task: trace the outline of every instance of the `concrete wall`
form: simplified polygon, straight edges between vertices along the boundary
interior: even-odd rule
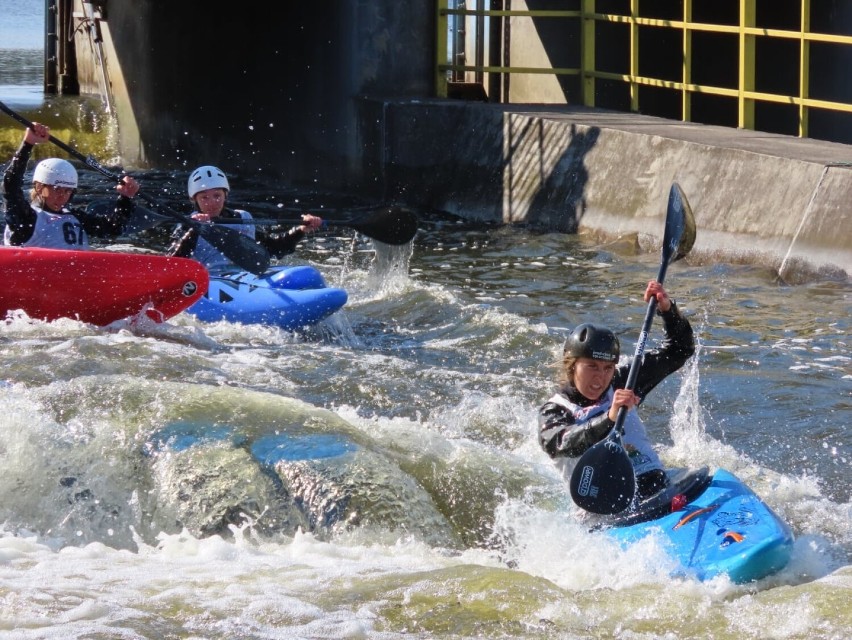
[[[383,188],[385,197],[488,222],[531,225],[550,230],[594,232],[604,237],[635,236],[641,246],[658,248],[664,225],[666,203],[672,182],[680,182],[692,206],[699,231],[692,260],[757,262],[771,268],[788,281],[816,277],[847,279],[852,270],[852,146],[702,125],[693,125],[638,115],[579,108],[536,108],[440,101],[429,102],[402,100],[374,106],[383,113]]]

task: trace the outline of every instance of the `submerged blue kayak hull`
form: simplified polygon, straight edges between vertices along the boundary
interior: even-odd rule
[[[789,526],[745,484],[732,473],[720,469],[710,476],[706,469],[685,473],[656,499],[658,513],[662,508],[666,511],[651,519],[628,515],[608,529],[608,534],[626,545],[649,535],[662,535],[667,551],[679,561],[680,569],[677,573],[707,580],[725,573],[734,583],[745,583],[761,579],[784,568],[790,560],[793,544],[793,535]],[[679,495],[688,502],[675,511],[671,511],[672,499]]]
[[[153,455],[164,452],[178,453],[196,447],[228,443],[233,447],[241,447],[247,449],[255,460],[262,465],[272,467],[283,461],[317,460],[337,457],[358,449],[358,445],[340,433],[293,433],[284,431],[273,434],[266,434],[251,438],[241,433],[240,429],[230,424],[212,424],[201,422],[179,420],[168,424],[157,430],[149,439],[145,447],[146,454]]]
[[[348,296],[345,290],[327,286],[321,274],[315,268],[308,266],[275,268],[260,276],[244,272],[211,275],[207,293],[186,311],[203,322],[214,322],[223,320],[237,323],[274,325],[287,330],[295,330],[315,324],[328,317],[346,304]]]

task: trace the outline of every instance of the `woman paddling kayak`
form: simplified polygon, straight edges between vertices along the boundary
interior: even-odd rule
[[[121,234],[133,211],[134,204],[131,199],[140,190],[137,181],[128,175],[115,187],[119,194],[114,209],[104,216],[68,206],[78,186],[77,171],[69,161],[58,158],[48,158],[37,164],[33,176],[29,201],[23,193],[23,178],[34,145],[50,141],[50,130],[45,124],[33,123],[27,128],[23,141],[6,169],[3,179],[3,191],[5,198],[5,222],[4,245],[80,250],[89,248],[89,236],[111,238]]]
[[[628,411],[624,425],[624,444],[632,463],[637,482],[637,496],[640,500],[654,494],[666,486],[666,475],[662,464],[635,409],[649,392],[670,374],[677,370],[693,355],[695,348],[692,327],[659,282],[650,281],[643,296],[646,302],[656,298],[657,312],[663,319],[665,338],[661,348],[645,352],[634,390],[625,389],[632,357],[619,364],[620,343],[611,330],[588,323],[578,325],[566,340],[559,368],[557,393],[539,408],[539,444],[557,463],[567,481],[579,457],[588,449],[606,437],[615,424],[620,406],[624,406]]]
[[[225,208],[230,189],[227,177],[222,170],[213,166],[207,165],[195,169],[188,178],[187,189],[188,195],[195,209],[191,216],[195,221],[211,223],[218,219],[243,220],[244,224],[234,225],[233,228],[255,240],[273,256],[282,256],[293,252],[298,244],[306,235],[320,228],[323,222],[320,217],[309,214],[302,215],[303,223],[282,235],[266,235],[259,239],[255,235],[256,226],[251,224],[252,216],[247,210]],[[212,272],[221,272],[234,269],[234,265],[225,255],[199,235],[199,230],[197,226],[189,228],[185,225],[181,225],[175,230],[173,243],[169,250],[170,255],[180,257],[191,257],[201,262]]]

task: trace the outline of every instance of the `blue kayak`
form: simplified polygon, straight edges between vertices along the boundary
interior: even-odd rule
[[[793,535],[789,526],[745,484],[730,472],[719,469],[712,476],[706,467],[696,470],[669,470],[669,487],[641,503],[627,514],[609,519],[607,533],[626,545],[652,534],[663,535],[669,553],[681,563],[678,574],[695,576],[698,580],[707,580],[725,573],[735,583],[745,583],[761,579],[784,568],[790,559],[793,545]]]
[[[357,449],[357,445],[343,435],[334,433],[291,433],[283,432],[258,436],[252,439],[239,433],[239,429],[229,424],[213,424],[181,420],[170,423],[158,430],[151,436],[146,445],[146,453],[151,454],[166,452],[182,452],[194,447],[228,442],[232,447],[245,447],[259,464],[271,467],[282,461],[316,460],[336,457]]]
[[[236,323],[273,325],[292,331],[318,323],[344,306],[348,298],[346,290],[327,286],[321,272],[310,266],[295,266],[291,267],[276,267],[259,276],[246,272],[211,274],[207,293],[186,311],[202,321],[211,322],[223,320]]]

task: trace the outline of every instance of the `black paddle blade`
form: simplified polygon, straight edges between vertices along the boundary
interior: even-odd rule
[[[671,187],[668,202],[666,224],[663,245],[663,251],[664,257],[668,263],[676,261],[686,256],[692,248],[696,239],[696,230],[693,212],[684,192],[678,183],[674,182]]]
[[[234,229],[208,224],[196,223],[201,236],[220,251],[232,262],[241,269],[257,275],[263,274],[268,268],[271,260],[269,253],[254,240],[248,236]]]
[[[125,225],[124,232],[125,235],[130,235],[151,229],[167,221],[173,221],[173,219],[155,212],[135,203],[129,222]],[[115,200],[100,200],[89,203],[86,207],[87,211],[100,216],[110,214],[115,208]]]
[[[622,512],[629,506],[633,499],[636,487],[633,465],[614,430],[607,438],[593,446],[582,455],[573,472],[570,481],[570,491],[572,498],[577,505],[587,511],[598,514],[613,514]]]
[[[329,224],[347,226],[370,238],[386,244],[395,245],[403,245],[409,243],[414,237],[418,228],[418,221],[416,215],[411,210],[396,206],[378,209],[355,219],[350,219],[345,222],[329,220]]]
[[[137,204],[134,208],[133,212],[129,221],[125,228],[125,233],[129,234],[142,232],[156,227],[167,221],[174,222],[173,219]]]

